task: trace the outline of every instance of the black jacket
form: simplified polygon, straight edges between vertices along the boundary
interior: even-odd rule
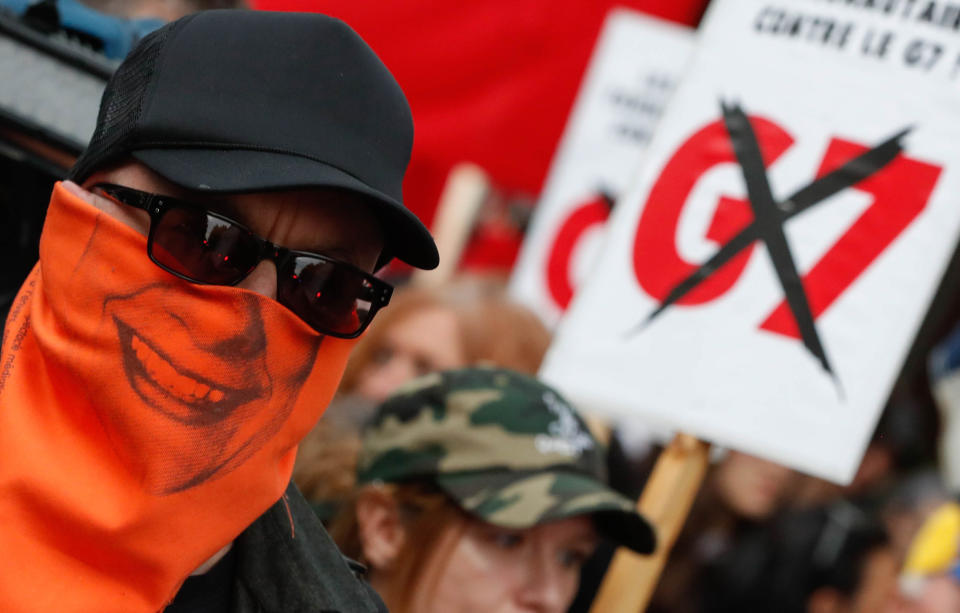
[[[237,553],[236,572],[234,580],[233,613],[386,613],[386,608],[379,597],[366,582],[357,577],[363,573],[362,566],[345,558],[339,551],[308,504],[291,482],[283,498],[246,529],[234,543]]]

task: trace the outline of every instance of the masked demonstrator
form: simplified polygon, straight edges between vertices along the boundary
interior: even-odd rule
[[[54,188],[40,246],[40,260],[20,291],[6,321],[0,363],[0,610],[9,613],[31,611],[152,613],[158,611],[375,611],[383,605],[342,558],[289,481],[297,444],[322,413],[338,383],[353,341],[391,297],[391,287],[371,274],[393,256],[423,269],[437,266],[437,250],[426,228],[402,205],[401,184],[412,146],[413,124],[403,92],[370,48],[344,23],[321,15],[212,10],[183,18],[146,37],[124,62],[106,87],[94,137],[67,180]]]

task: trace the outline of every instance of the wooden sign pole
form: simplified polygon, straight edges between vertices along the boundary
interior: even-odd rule
[[[480,167],[469,163],[460,163],[450,171],[434,217],[431,231],[437,245],[441,261],[435,270],[415,270],[410,283],[423,287],[437,287],[447,282],[454,276],[463,251],[470,237],[475,222],[491,188],[489,179]]]
[[[661,454],[638,502],[638,511],[654,525],[657,536],[657,548],[653,554],[642,556],[623,548],[618,549],[614,556],[591,608],[591,613],[638,613],[646,608],[653,593],[669,553],[681,530],[709,465],[709,444],[683,433],[677,435]]]

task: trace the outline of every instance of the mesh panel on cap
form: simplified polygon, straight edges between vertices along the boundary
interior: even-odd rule
[[[151,82],[160,53],[166,40],[190,18],[185,18],[151,33],[142,39],[115,72],[107,86],[102,99],[95,131],[87,148],[79,158],[70,174],[72,180],[80,183],[99,167],[112,162],[131,150],[130,143],[126,142],[140,117],[146,92]]]

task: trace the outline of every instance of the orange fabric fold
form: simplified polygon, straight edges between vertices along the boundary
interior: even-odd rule
[[[56,611],[60,613],[155,613],[170,601],[188,574],[239,534],[281,496],[289,480],[298,442],[318,419],[337,387],[353,341],[321,336],[278,302],[244,289],[191,284],[162,271],[147,258],[145,237],[57,185],[52,197],[40,245],[40,261],[18,293],[7,321],[0,360],[0,612]]]

